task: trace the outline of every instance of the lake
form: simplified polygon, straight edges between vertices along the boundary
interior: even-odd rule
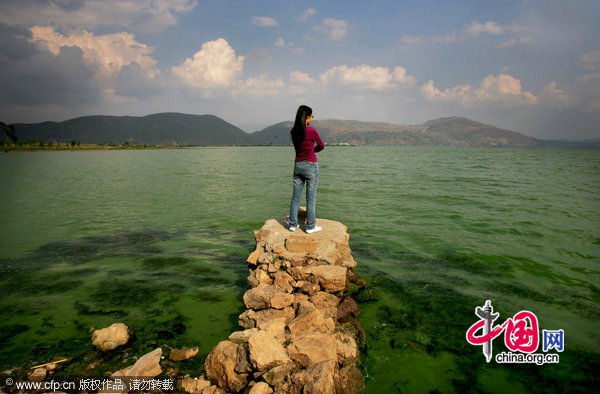
[[[318,155],[321,169],[317,199],[317,216],[347,224],[353,256],[372,293],[360,301],[362,323],[369,345],[359,361],[366,378],[366,392],[540,392],[589,391],[600,382],[600,150],[409,147],[328,147]],[[131,358],[160,346],[199,346],[200,354],[180,368],[196,376],[208,352],[237,328],[237,316],[244,310],[242,295],[246,288],[246,257],[254,248],[253,230],[260,228],[267,219],[287,216],[292,187],[293,149],[289,147],[226,147],[162,150],[43,152],[0,155],[0,311],[0,372],[16,366],[41,364],[57,356],[73,358],[62,373],[74,376],[101,374],[107,369],[131,364]],[[534,312],[541,330],[564,330],[564,348],[556,365],[487,363],[481,347],[468,344],[466,330],[480,319],[474,311],[490,299],[500,324],[520,311]],[[118,321],[126,323],[137,337],[131,347],[114,355],[98,355],[91,351],[90,327],[101,328]],[[493,355],[508,351],[502,335],[493,342]]]

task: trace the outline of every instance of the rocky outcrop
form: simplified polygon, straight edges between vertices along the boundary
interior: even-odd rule
[[[271,219],[259,230],[255,231],[256,247],[247,260],[249,266],[248,289],[242,298],[247,310],[238,317],[241,330],[233,333],[212,350],[205,361],[205,375],[198,380],[188,382],[189,392],[209,392],[292,393],[354,393],[362,391],[364,380],[356,365],[359,354],[358,342],[364,341],[364,332],[358,321],[358,305],[346,294],[350,286],[364,286],[364,282],[352,269],[357,263],[352,257],[348,242],[349,238],[346,226],[338,222],[321,219],[317,223],[324,231],[308,235],[300,230],[289,232],[283,219],[275,220]]]

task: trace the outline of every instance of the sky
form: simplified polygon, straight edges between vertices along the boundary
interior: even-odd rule
[[[90,115],[122,115],[141,116],[161,112],[213,114],[250,132],[281,121],[293,120],[298,105],[312,106],[316,120],[325,118],[417,124],[442,117],[461,116],[542,139],[600,139],[600,0],[417,1],[367,1],[149,0],[0,0],[0,121],[7,123],[32,123],[63,120]]]

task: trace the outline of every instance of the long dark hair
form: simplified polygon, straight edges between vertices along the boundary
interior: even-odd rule
[[[309,116],[312,115],[312,109],[306,105],[302,105],[298,108],[293,128],[290,130],[292,140],[295,147],[299,147],[303,141],[305,137],[306,133],[306,121]]]

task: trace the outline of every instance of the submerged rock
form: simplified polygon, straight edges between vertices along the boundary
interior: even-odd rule
[[[183,349],[172,349],[169,355],[169,359],[172,361],[177,362],[189,359],[190,358],[194,357],[198,354],[199,350],[198,347],[189,348],[185,347],[181,348]]]
[[[115,323],[106,328],[94,331],[92,335],[92,344],[102,351],[106,352],[114,349],[119,346],[126,344],[129,340],[129,331],[127,326],[122,323]]]

